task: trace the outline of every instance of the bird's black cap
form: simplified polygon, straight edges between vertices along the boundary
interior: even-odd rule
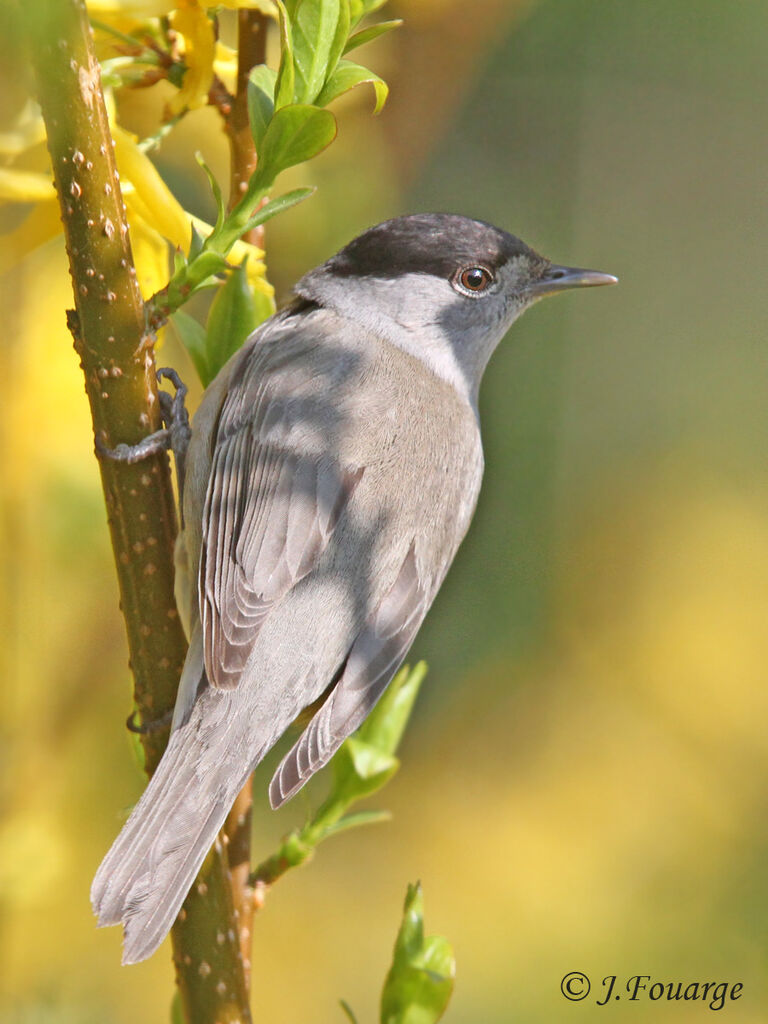
[[[525,255],[536,261],[542,259],[519,239],[487,223],[457,215],[440,213],[404,216],[384,222],[371,228],[356,238],[329,260],[327,265],[337,276],[395,278],[408,273],[425,273],[449,278],[459,266],[477,263],[494,271],[513,258]]]

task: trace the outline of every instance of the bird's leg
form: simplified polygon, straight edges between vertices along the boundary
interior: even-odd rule
[[[183,495],[185,464],[185,458],[191,432],[188,413],[185,404],[187,390],[176,371],[170,368],[161,368],[157,370],[157,380],[169,379],[175,390],[173,397],[166,391],[158,391],[161,413],[164,427],[147,436],[135,445],[119,444],[113,449],[108,448],[96,437],[95,446],[98,457],[111,459],[116,461],[132,464],[169,449],[173,451],[176,466],[180,504]]]

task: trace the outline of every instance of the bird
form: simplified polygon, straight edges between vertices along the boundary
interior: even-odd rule
[[[189,640],[168,746],[153,777],[95,875],[90,898],[100,925],[124,924],[124,964],[147,959],[164,939],[232,804],[253,770],[303,710],[321,701],[308,725],[280,763],[268,788],[273,809],[290,799],[362,723],[400,667],[469,527],[479,495],[484,463],[478,408],[480,381],[495,348],[521,313],[541,298],[570,288],[617,283],[611,274],[553,264],[516,237],[485,222],[452,213],[405,215],[371,227],[298,281],[291,302],[257,328],[208,386],[195,416],[186,457],[175,590]]]

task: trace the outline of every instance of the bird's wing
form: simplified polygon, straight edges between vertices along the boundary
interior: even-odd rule
[[[206,677],[215,688],[230,689],[237,685],[256,636],[272,606],[316,566],[362,474],[362,468],[341,465],[329,448],[312,441],[320,435],[333,436],[327,418],[332,415],[329,397],[321,409],[318,400],[324,389],[332,394],[339,374],[344,372],[344,361],[337,356],[333,366],[322,355],[307,361],[307,344],[288,337],[277,346],[254,346],[234,373],[217,425],[213,457],[203,514],[201,555],[198,584]]]
[[[339,680],[300,738],[280,764],[270,784],[271,807],[276,808],[293,796],[311,776],[328,762],[346,737],[358,728],[381,696],[402,662],[430,605],[436,588],[420,577],[417,564],[415,544],[412,544],[392,587],[369,617],[351,648]]]

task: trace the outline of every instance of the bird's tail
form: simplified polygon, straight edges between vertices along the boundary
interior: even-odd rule
[[[227,735],[236,716],[229,706],[236,694],[206,691],[187,721],[173,732],[163,758],[131,816],[101,864],[92,885],[91,900],[100,925],[123,923],[125,931],[123,963],[135,963],[150,956],[166,936],[202,863],[238,793],[265,750],[248,750],[244,736]]]

